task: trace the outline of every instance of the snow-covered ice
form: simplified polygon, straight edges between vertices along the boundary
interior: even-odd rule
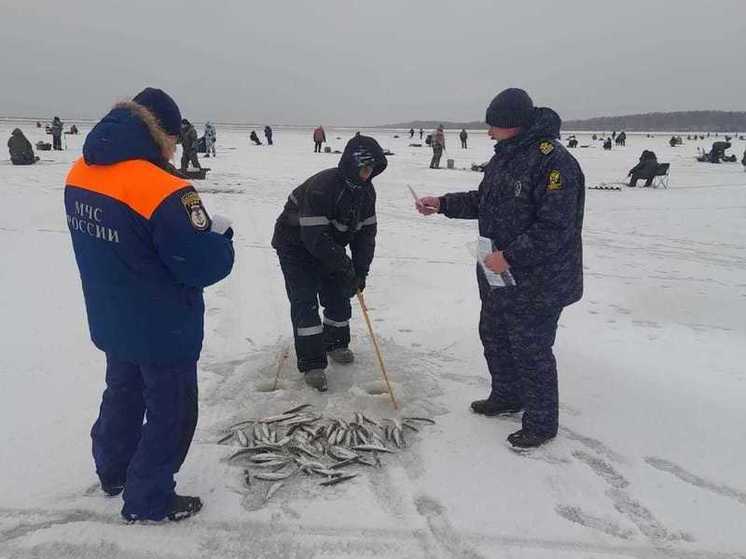
[[[207,290],[206,339],[200,366],[201,417],[194,445],[178,480],[179,491],[202,496],[206,506],[195,519],[164,526],[125,526],[119,518],[120,498],[105,498],[96,486],[88,432],[98,410],[105,361],[89,340],[79,279],[69,240],[62,197],[66,170],[79,153],[85,134],[67,137],[67,152],[39,152],[44,161],[34,167],[15,167],[0,159],[0,251],[0,314],[3,323],[0,369],[0,558],[12,557],[337,558],[549,558],[746,557],[746,368],[746,176],[741,165],[695,163],[696,146],[708,147],[714,138],[670,149],[667,134],[629,136],[627,148],[574,150],[591,184],[621,180],[645,148],[672,164],[671,188],[587,192],[585,231],[585,297],[563,313],[556,347],[560,371],[561,433],[549,446],[524,457],[507,450],[504,438],[517,427],[514,419],[482,418],[469,413],[468,402],[487,394],[489,384],[477,332],[479,304],[469,246],[476,240],[476,224],[416,215],[407,184],[422,195],[475,188],[482,175],[466,170],[429,170],[430,149],[409,147],[408,133],[370,131],[393,153],[388,170],[377,179],[379,228],[378,251],[365,292],[389,372],[404,411],[431,415],[438,425],[424,428],[408,449],[385,459],[385,467],[329,489],[302,480],[285,486],[264,506],[261,493],[241,487],[241,470],[225,463],[231,448],[215,444],[223,428],[235,420],[272,414],[307,401],[329,415],[359,410],[377,417],[392,415],[362,319],[355,308],[352,346],[360,359],[350,368],[331,366],[328,394],[310,392],[289,360],[277,391],[270,390],[277,360],[291,340],[288,306],[276,257],[269,245],[273,224],[290,190],[310,175],[337,162],[338,155],[314,154],[309,129],[275,129],[275,147],[250,145],[247,130],[218,127],[218,158],[202,160],[214,170],[197,185],[209,211],[231,217],[235,223],[236,267],[229,279]],[[469,150],[459,150],[456,130],[448,133],[447,153],[460,169],[489,159],[493,147],[483,131],[471,133]],[[327,130],[330,145],[340,150],[355,130]],[[26,125],[32,144],[46,136]],[[0,131],[5,139],[15,124],[3,122]],[[733,141],[739,160],[746,143]]]

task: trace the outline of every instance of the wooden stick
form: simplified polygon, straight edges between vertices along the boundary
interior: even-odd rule
[[[398,410],[399,408],[386,372],[381,352],[376,339],[368,313],[366,305],[361,291],[357,290],[357,297],[366,323],[368,328],[370,338],[374,347],[379,363],[382,374],[390,396],[394,409]]]
[[[287,359],[289,354],[290,346],[288,345],[283,352],[280,357],[277,368],[276,373],[275,379],[272,391],[276,390],[278,386],[281,371],[285,362]]]

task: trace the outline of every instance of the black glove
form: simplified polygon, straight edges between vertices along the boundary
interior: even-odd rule
[[[339,281],[342,292],[346,297],[351,298],[356,295],[358,287],[358,278],[352,265],[350,265],[347,269],[339,274]]]
[[[356,281],[357,279],[357,289],[358,291],[363,292],[366,286],[366,282],[367,274],[362,274],[357,276]]]

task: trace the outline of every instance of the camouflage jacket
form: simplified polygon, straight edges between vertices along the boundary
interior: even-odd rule
[[[478,219],[480,236],[492,239],[494,248],[503,251],[518,286],[503,289],[519,289],[538,302],[553,306],[566,306],[580,299],[583,291],[582,232],[585,190],[585,179],[579,165],[558,140],[561,121],[553,110],[537,109],[533,125],[514,138],[500,142],[495,147],[495,154],[485,169],[484,178],[476,191],[447,194],[441,198],[441,213],[451,218]]]

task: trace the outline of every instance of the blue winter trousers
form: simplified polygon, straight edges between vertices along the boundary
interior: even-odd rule
[[[492,383],[492,389],[489,399],[500,404],[514,405],[524,409],[522,421],[523,429],[541,435],[555,436],[558,429],[558,380],[556,362],[552,349],[562,308],[546,304],[541,297],[525,291],[519,287],[489,288],[482,274],[478,272],[479,285],[482,302],[479,330]]]
[[[107,354],[106,383],[98,418],[91,431],[93,454],[97,473],[103,486],[124,485],[124,506],[121,513],[127,518],[134,516],[140,519],[160,520],[167,514],[175,492],[174,474],[178,472],[186,456],[195,431],[198,415],[197,362],[161,366],[143,365],[121,361]]]

